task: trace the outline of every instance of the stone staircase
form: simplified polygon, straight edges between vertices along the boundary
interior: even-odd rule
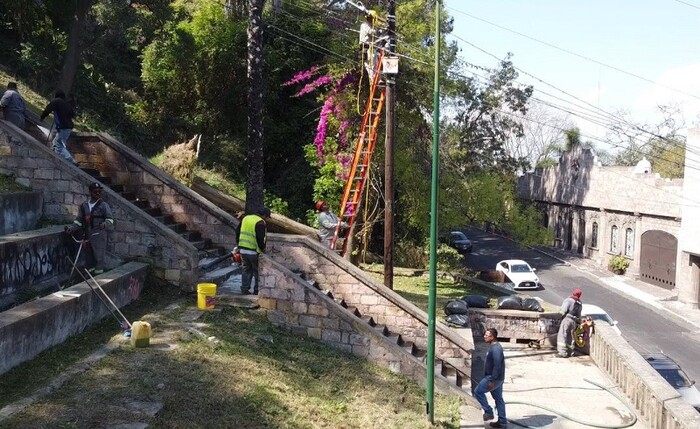
[[[349,305],[342,297],[335,295],[331,289],[323,289],[317,281],[309,280],[307,275],[303,272],[298,274],[310,285],[320,291],[327,297],[332,300],[340,307],[354,316],[387,342],[398,346],[419,365],[427,366],[427,349],[413,341],[407,340],[386,324],[376,322],[373,316],[369,314],[363,314],[355,305]],[[443,383],[453,392],[464,398],[467,398],[470,402],[474,400],[471,394],[471,376],[445,360],[435,357],[434,362],[434,373],[436,378],[441,378]]]
[[[139,187],[120,184],[115,184],[113,178],[94,168],[82,167],[81,170],[93,177],[104,186],[111,189],[143,212],[173,231],[185,240],[191,243],[198,251],[199,260],[198,267],[200,274],[199,280],[202,282],[219,284],[225,282],[231,277],[240,273],[240,266],[231,264],[230,251],[221,246],[214,245],[211,239],[204,237],[200,231],[190,228],[186,223],[176,221],[173,215],[164,211],[161,207],[149,201],[146,196],[140,194],[135,189]]]

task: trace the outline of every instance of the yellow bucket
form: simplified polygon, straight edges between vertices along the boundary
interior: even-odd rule
[[[215,298],[217,285],[212,283],[201,283],[197,285],[198,301],[197,299],[198,308],[203,310],[212,309],[215,307]]]
[[[137,347],[148,347],[150,343],[151,331],[151,325],[147,322],[137,321],[132,324],[131,331],[131,342],[132,346]]]

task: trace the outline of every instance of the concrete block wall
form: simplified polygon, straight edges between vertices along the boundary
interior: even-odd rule
[[[196,268],[199,260],[197,249],[189,242],[142,211],[113,191],[107,188],[103,192],[103,197],[111,206],[116,223],[108,244],[108,256],[113,259],[110,265],[115,266],[120,261],[137,259],[153,265],[156,275],[178,285],[183,289],[194,290],[198,276]],[[43,216],[58,222],[71,223],[77,214],[78,206],[88,198],[87,186],[95,180],[86,173],[62,159],[46,146],[31,136],[1,121],[0,126],[0,168],[12,172],[17,176],[28,180],[33,190],[41,192],[43,197]],[[73,150],[72,141],[69,141],[69,149]]]
[[[164,212],[173,216],[176,221],[187,224],[188,229],[199,231],[203,237],[210,239],[215,244],[231,250],[235,245],[235,230],[239,222],[233,215],[226,212],[159,169],[152,164],[145,158],[107,134],[103,133],[75,133],[71,148],[76,153],[77,159],[98,170],[105,175],[113,178],[117,184],[123,184],[127,190],[135,192],[138,197],[149,201],[152,206],[159,206]]]
[[[82,332],[85,328],[111,314],[87,284],[83,282],[59,292],[21,305],[0,313],[0,375],[15,366],[32,359],[44,350],[61,343],[71,336]],[[101,286],[116,305],[120,307],[125,305],[139,297],[145,283],[147,265],[141,263],[131,262],[96,278]]]
[[[358,268],[333,254],[318,243],[306,237],[269,234],[266,255],[279,264],[294,272],[303,272],[311,279],[317,281],[322,288],[330,290],[336,298],[342,298],[350,306],[356,307],[363,316],[371,316],[377,323],[386,325],[395,334],[400,334],[404,340],[411,341],[424,350],[427,346],[427,332],[428,318],[426,313],[404,298],[388,289]],[[435,351],[436,357],[451,364],[467,375],[471,374],[471,355],[474,349],[471,332],[464,336],[440,323],[436,323]],[[294,311],[294,305],[303,302],[302,296],[286,293],[280,296],[271,295],[275,302],[266,302],[266,309],[278,311]]]
[[[34,229],[42,214],[43,197],[42,192],[28,191],[18,192],[0,194],[0,236],[17,232]]]
[[[12,306],[17,300],[17,293],[21,288],[32,287],[53,278],[60,282],[63,276],[67,277],[70,270],[70,264],[66,257],[74,258],[75,254],[70,254],[70,249],[65,243],[65,236],[62,226],[53,226],[38,230],[16,233],[0,238],[0,310]]]
[[[686,403],[674,389],[619,335],[609,327],[598,324],[596,328],[596,334],[591,337],[591,357],[600,369],[607,373],[636,410],[640,419],[649,425],[649,429],[693,429],[700,428],[700,415],[693,407]]]

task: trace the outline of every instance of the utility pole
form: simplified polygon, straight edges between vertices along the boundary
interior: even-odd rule
[[[426,411],[429,422],[434,424],[434,387],[435,365],[435,333],[436,289],[437,237],[437,220],[438,210],[437,206],[438,196],[439,150],[439,119],[440,113],[439,108],[440,80],[439,82],[441,36],[440,31],[442,2],[438,0],[435,3],[435,36],[434,47],[435,51],[434,70],[434,99],[432,145],[431,213],[430,232],[430,264],[428,318],[428,327],[426,391]]]
[[[394,156],[396,120],[395,107],[396,95],[395,91],[396,75],[384,72],[384,76],[386,84],[386,107],[385,154],[385,183],[384,196],[385,200],[384,233],[384,284],[388,289],[393,289],[394,230]],[[388,53],[385,57],[393,60],[396,49],[396,25],[395,0],[389,0],[387,17],[389,42]]]

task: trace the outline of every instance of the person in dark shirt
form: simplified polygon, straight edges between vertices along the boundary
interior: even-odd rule
[[[269,208],[263,207],[255,214],[245,215],[239,225],[236,232],[237,245],[241,256],[242,268],[242,277],[241,292],[245,295],[250,294],[250,289],[253,278],[255,279],[253,293],[258,294],[259,288],[258,255],[266,250],[266,224],[265,220],[272,216]]]
[[[61,90],[57,90],[55,94],[55,98],[47,105],[41,115],[42,122],[49,114],[53,113],[56,130],[56,135],[53,141],[53,150],[74,165],[78,165],[68,150],[66,144],[74,126],[73,122],[74,110],[70,103],[67,103],[65,93]]]
[[[0,107],[3,111],[5,119],[11,122],[21,129],[25,129],[25,117],[26,115],[25,102],[18,90],[16,82],[8,82],[7,89],[0,100]]]
[[[489,344],[489,349],[486,356],[484,373],[485,375],[474,390],[474,395],[484,411],[483,420],[488,421],[494,419],[493,409],[489,404],[486,396],[486,392],[490,392],[495,402],[496,409],[498,414],[498,420],[489,424],[490,428],[507,428],[507,423],[505,403],[502,395],[503,391],[502,387],[505,379],[505,360],[502,346],[497,340],[497,330],[494,328],[490,328],[485,331],[484,338],[485,342]]]
[[[575,338],[574,331],[581,316],[582,306],[581,297],[582,291],[577,288],[572,291],[572,295],[564,300],[560,310],[561,320],[557,338],[557,357],[567,358],[573,355]]]

